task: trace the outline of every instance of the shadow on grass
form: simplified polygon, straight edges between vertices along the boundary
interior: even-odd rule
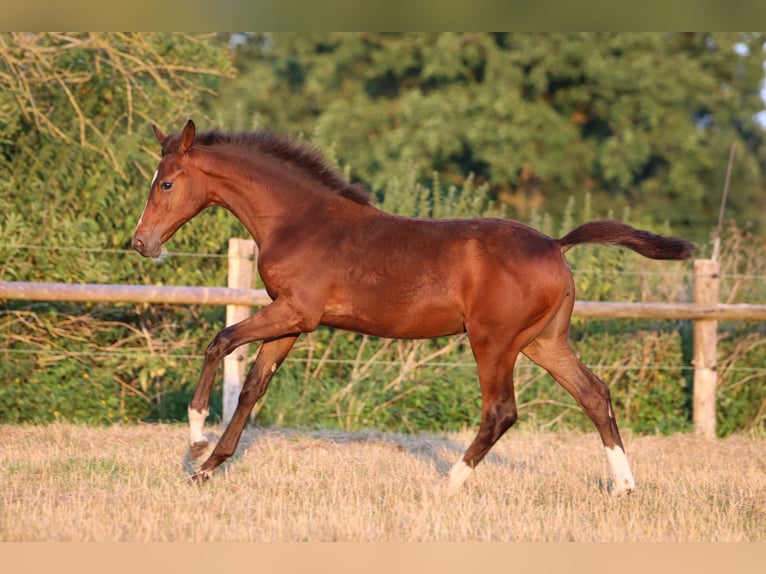
[[[216,470],[216,474],[224,472],[241,459],[250,447],[262,440],[270,440],[276,438],[299,440],[303,439],[327,441],[336,444],[372,444],[382,445],[414,457],[434,467],[439,475],[446,477],[454,463],[461,458],[468,444],[459,444],[446,436],[418,434],[412,435],[369,431],[311,430],[292,429],[280,427],[249,427],[244,430],[234,455]],[[222,433],[219,429],[212,429],[205,435],[210,444],[200,452],[188,448],[182,460],[182,467],[187,475],[191,477],[213,450]],[[510,470],[520,471],[526,469],[526,464],[518,461],[512,461],[500,455],[489,453],[485,459],[484,464],[500,465]]]

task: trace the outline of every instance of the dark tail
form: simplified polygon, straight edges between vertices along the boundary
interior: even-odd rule
[[[689,259],[697,248],[692,242],[682,239],[662,236],[643,230],[639,230],[618,221],[602,220],[588,222],[577,227],[558,240],[562,253],[574,246],[582,243],[603,244],[614,244],[629,248],[643,256],[654,259],[675,260]]]

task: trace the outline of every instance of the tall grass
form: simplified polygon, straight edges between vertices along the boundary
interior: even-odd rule
[[[471,432],[431,435],[289,431],[276,428],[247,430],[234,460],[200,488],[184,479],[190,468],[185,446],[186,429],[178,424],[99,428],[57,424],[45,426],[2,426],[0,448],[0,541],[648,541],[766,541],[766,450],[763,438],[735,436],[711,442],[685,434],[664,437],[627,435],[626,444],[639,489],[627,498],[613,499],[607,492],[607,467],[596,433],[510,431],[471,476],[461,493],[446,497],[443,488],[447,470],[471,439]]]

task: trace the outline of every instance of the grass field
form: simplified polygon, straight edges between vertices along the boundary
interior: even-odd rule
[[[607,492],[607,465],[596,433],[549,434],[513,429],[500,441],[457,496],[447,497],[443,490],[446,472],[472,438],[471,433],[430,436],[301,432],[282,429],[247,429],[236,457],[206,485],[196,486],[184,479],[192,464],[187,458],[185,425],[154,425],[93,428],[59,424],[48,426],[0,426],[0,541],[766,541],[766,440],[733,436],[716,442],[685,435],[665,437],[627,435],[626,445],[639,489],[627,498],[614,499]]]

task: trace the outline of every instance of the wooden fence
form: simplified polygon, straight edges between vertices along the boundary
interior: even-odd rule
[[[644,318],[694,321],[694,365],[693,419],[696,431],[703,436],[714,437],[717,376],[716,346],[717,342],[717,322],[721,320],[766,321],[766,305],[732,304],[719,304],[719,265],[715,260],[695,260],[693,303],[660,303],[596,302],[576,301],[573,316],[599,318]],[[252,307],[265,306],[272,301],[264,289],[253,289],[257,253],[253,240],[231,239],[229,246],[228,287],[145,286],[123,285],[0,282],[0,300],[7,299],[46,301],[99,302],[131,302],[227,305],[227,325],[237,322],[250,315]],[[236,350],[224,362],[224,388],[223,421],[228,422],[234,410],[244,377],[245,359],[248,355],[247,345]]]

